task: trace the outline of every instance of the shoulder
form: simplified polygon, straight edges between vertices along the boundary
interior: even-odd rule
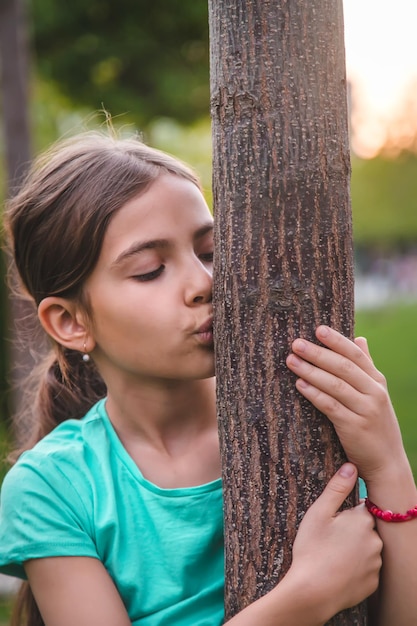
[[[62,423],[58,426],[31,449],[23,453],[13,467],[9,470],[4,479],[1,491],[3,502],[9,492],[14,494],[48,485],[53,489],[61,490],[67,488],[71,491],[77,488],[77,476],[83,476],[83,483],[94,465],[101,464],[99,459],[92,463],[92,457],[99,457],[106,453],[108,446],[107,430],[104,423],[105,415],[101,400],[80,420],[69,420]]]
[[[103,456],[106,452],[100,453],[100,449],[106,449],[106,430],[98,404],[81,421],[70,420],[61,424],[32,449],[24,453],[6,475],[2,484],[0,502],[0,567],[8,573],[16,571],[18,576],[24,576],[21,565],[25,560],[49,556],[79,555],[97,557],[97,552],[94,543],[94,510],[98,483],[102,492],[100,468],[103,464]]]
[[[48,459],[56,461],[68,458],[73,459],[75,454],[78,461],[91,448],[98,449],[101,443],[105,443],[107,438],[106,433],[106,428],[104,422],[105,417],[104,400],[101,400],[89,410],[87,414],[81,419],[70,419],[63,422],[57,426],[31,449],[22,454],[14,467],[25,466],[40,462],[44,462]]]
[[[96,484],[100,479],[99,469],[100,461],[91,461],[93,453],[93,441],[95,436],[100,449],[100,439],[107,445],[100,417],[93,408],[81,421],[71,420],[59,426],[32,449],[24,453],[6,475],[1,489],[0,510],[0,567],[3,572],[24,578],[23,563],[28,560],[53,556],[85,556],[97,558],[97,551],[94,540],[94,511]]]
[[[24,456],[33,454],[54,455],[64,450],[70,445],[74,448],[78,448],[91,445],[95,438],[101,434],[104,436],[106,431],[104,423],[106,413],[104,408],[105,398],[94,405],[82,419],[68,419],[57,426],[32,449],[23,455]]]

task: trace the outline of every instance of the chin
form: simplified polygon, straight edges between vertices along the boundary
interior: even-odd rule
[[[193,377],[194,378],[198,380],[202,380],[212,378],[216,375],[215,374],[214,363],[212,366],[205,369],[195,371]]]

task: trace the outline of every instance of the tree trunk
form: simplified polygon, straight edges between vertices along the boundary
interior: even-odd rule
[[[24,9],[21,0],[0,0],[0,84],[2,95],[3,123],[6,153],[6,161],[8,177],[7,185],[9,190],[19,183],[29,164],[31,155],[28,107],[28,59]]]
[[[226,614],[229,618],[274,587],[290,567],[293,540],[304,513],[346,458],[330,423],[295,391],[295,378],[284,365],[292,340],[299,335],[312,339],[315,327],[324,322],[352,337],[353,331],[353,262],[349,187],[350,172],[343,28],[342,0],[210,0],[211,103],[213,132],[213,185],[215,224],[214,296],[219,427],[223,462],[226,550]],[[367,624],[364,604],[335,616],[330,624]],[[348,504],[357,503],[354,495]]]
[[[0,0],[0,90],[2,97],[2,111],[6,166],[5,195],[9,195],[18,187],[28,168],[31,156],[28,93],[28,45],[24,5],[21,0]],[[3,360],[7,353],[7,369],[11,368],[11,376],[12,394],[9,402],[7,389],[2,390],[2,416],[4,417],[20,408],[20,390],[26,383],[26,378],[34,364],[29,347],[16,339],[22,329],[29,337],[34,316],[33,307],[26,302],[10,294],[7,310],[2,310],[2,317],[6,313],[6,320],[1,320],[2,326],[7,326],[8,342],[1,351]],[[3,386],[7,382],[2,380]]]

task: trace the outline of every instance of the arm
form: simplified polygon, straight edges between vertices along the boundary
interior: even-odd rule
[[[270,592],[244,609],[226,624],[232,626],[252,626],[257,623],[266,626],[287,626],[292,623],[301,626],[321,626],[341,610],[356,605],[370,595],[377,587],[380,567],[382,542],[374,529],[374,522],[363,505],[338,513],[340,506],[356,484],[357,478],[356,467],[346,463],[330,481],[321,495],[307,512],[299,528],[293,548],[293,561],[289,571],[277,586]]]
[[[321,626],[340,610],[357,604],[376,589],[381,562],[380,551],[383,544],[373,529],[373,521],[363,505],[338,513],[341,505],[356,484],[357,474],[354,465],[346,464],[330,481],[321,495],[307,512],[300,526],[293,548],[293,562],[289,571],[280,583],[270,592],[243,610],[229,621],[230,626],[252,626],[257,623],[266,626],[287,626],[292,623],[301,626]],[[130,626],[130,620],[115,586],[101,562],[94,558],[80,557],[55,557],[30,560],[24,564],[31,588],[46,626]]]
[[[381,626],[411,624],[415,619],[417,609],[416,592],[417,578],[415,565],[417,556],[417,520],[397,524],[384,522],[376,519],[377,529],[384,542],[382,575],[377,605],[376,623]],[[385,462],[384,467],[375,475],[371,475],[367,481],[368,497],[381,508],[403,513],[417,505],[417,490],[411,468],[404,449],[397,420],[389,398],[386,381],[382,374],[375,370],[375,374],[381,385],[381,415],[387,414],[388,422],[393,424],[393,431],[388,435],[389,443],[388,449],[384,450]],[[356,342],[372,363],[366,340],[359,337]]]
[[[357,466],[360,474],[367,484],[369,498],[381,508],[403,513],[417,504],[417,491],[410,466],[403,445],[399,426],[388,393],[385,378],[374,366],[364,339],[360,338],[353,342],[327,327],[318,327],[317,337],[325,347],[318,346],[307,341],[298,339],[293,344],[294,353],[287,358],[288,367],[299,377],[296,384],[298,390],[332,421],[349,460]],[[396,524],[376,520],[377,528],[384,544],[381,577],[377,598],[377,615],[375,623],[379,626],[407,626],[412,623],[417,612],[417,570],[415,566],[417,559],[417,520]]]
[[[25,563],[25,570],[33,593],[46,626],[113,626],[131,626],[130,619],[114,584],[101,562],[94,558],[80,557],[54,557],[52,558],[35,559]]]

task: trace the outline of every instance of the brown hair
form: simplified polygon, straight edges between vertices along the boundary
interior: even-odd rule
[[[6,204],[5,227],[11,254],[24,292],[36,306],[46,297],[52,295],[74,299],[89,313],[88,301],[83,292],[84,283],[96,265],[108,224],[116,212],[131,198],[143,192],[163,173],[169,173],[185,178],[200,187],[198,179],[186,165],[164,153],[149,147],[135,137],[121,138],[98,132],[88,132],[58,143],[36,161],[19,193]],[[52,348],[42,359],[35,373],[35,384],[18,418],[24,427],[25,439],[13,458],[32,446],[61,422],[70,418],[81,418],[94,403],[106,394],[105,385],[93,363],[84,363],[79,353],[53,343]],[[27,593],[23,593],[18,602],[13,624],[38,625],[42,623],[33,601]]]

